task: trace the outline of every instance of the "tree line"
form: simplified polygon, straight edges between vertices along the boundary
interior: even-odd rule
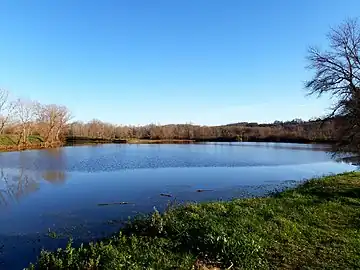
[[[334,140],[335,136],[334,132],[335,126],[335,121],[329,121],[324,125],[318,120],[309,121],[305,122],[300,119],[286,122],[275,121],[273,124],[244,123],[238,123],[220,126],[204,126],[189,124],[157,125],[153,124],[142,126],[132,126],[116,125],[100,121],[95,119],[86,123],[77,121],[70,123],[71,115],[69,109],[65,106],[53,104],[42,104],[38,102],[23,99],[9,100],[9,92],[2,90],[0,92],[0,134],[5,134],[12,135],[17,145],[27,145],[29,136],[39,136],[45,146],[50,146],[59,143],[68,137],[83,137],[95,139],[137,139],[160,140],[199,140],[208,141],[212,140],[235,141],[327,141]]]
[[[9,99],[9,92],[0,89],[0,135],[11,135],[16,145],[23,146],[30,144],[29,137],[38,136],[45,147],[63,143],[66,139],[77,138],[83,138],[105,140],[114,140],[121,139],[126,140],[133,139],[156,140],[186,140],[209,141],[277,141],[300,142],[329,142],[335,140],[336,120],[328,121],[324,124],[321,120],[304,121],[300,119],[285,122],[277,121],[271,124],[249,123],[245,122],[219,126],[205,126],[190,124],[182,124],[160,125],[151,124],[143,126],[116,125],[95,119],[88,122],[70,122],[71,116],[69,109],[65,106],[53,104],[44,104],[34,101],[19,99],[13,100]]]
[[[328,142],[333,141],[335,137],[334,132],[337,121],[328,121],[325,124],[318,120],[308,121],[295,121],[283,122],[277,121],[272,124],[242,123],[218,126],[204,126],[189,124],[157,125],[153,124],[142,126],[127,126],[115,125],[97,120],[93,120],[87,123],[77,122],[69,123],[67,134],[68,136],[79,137],[85,137],[95,139],[134,139],[157,140],[186,140],[209,141],[274,141],[307,142],[315,141],[324,142]]]
[[[45,147],[60,143],[64,139],[69,121],[71,118],[70,110],[65,106],[53,104],[41,104],[40,102],[24,99],[10,99],[10,95],[8,91],[0,89],[0,135],[12,135],[9,137],[17,146],[26,146],[30,143],[29,139],[32,136],[39,136],[41,142]]]

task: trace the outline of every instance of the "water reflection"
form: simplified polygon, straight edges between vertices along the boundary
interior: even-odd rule
[[[47,181],[54,184],[61,184],[65,182],[66,178],[66,163],[65,156],[63,152],[63,149],[59,148],[56,148],[52,149],[48,149],[42,153],[41,151],[39,157],[42,160],[46,160],[46,168],[42,173],[42,178]]]
[[[0,255],[0,269],[22,269],[30,261],[34,261],[40,248],[53,249],[66,245],[61,239],[52,239],[48,241],[48,229],[64,235],[70,234],[76,239],[81,242],[103,237],[116,231],[118,225],[109,225],[109,221],[121,221],[137,214],[151,212],[154,206],[160,211],[168,206],[169,201],[184,202],[194,201],[225,200],[235,197],[261,196],[271,191],[298,184],[304,179],[330,173],[338,173],[356,169],[346,163],[336,163],[329,154],[323,151],[314,151],[315,147],[308,145],[251,143],[239,143],[223,144],[217,143],[216,145],[202,144],[172,145],[113,145],[70,147],[55,149],[18,152],[0,153],[0,205],[9,205],[0,209],[0,247],[3,242],[4,247]],[[160,196],[169,193],[172,197]],[[122,204],[118,202],[128,202],[132,204]],[[99,204],[109,204],[99,208]]]
[[[59,171],[45,171],[42,175],[43,179],[49,181],[50,183],[57,184],[64,183],[66,178],[66,176],[65,172]]]
[[[188,168],[235,167],[251,167],[297,165],[332,161],[331,155],[326,152],[329,146],[280,143],[218,143],[206,143],[190,145],[112,145],[56,148],[44,150],[4,153],[0,153],[0,167],[2,174],[0,181],[0,194],[1,204],[7,204],[11,201],[18,201],[22,196],[38,190],[48,183],[59,185],[64,185],[69,178],[73,179],[73,174],[78,172],[91,173],[120,172],[126,170],[172,168]]]
[[[20,169],[20,171],[16,173],[7,172],[2,169],[0,171],[0,205],[7,205],[14,202],[18,202],[20,198],[39,189],[39,183],[31,175],[27,174],[24,169]]]
[[[66,166],[65,157],[61,150],[62,149],[48,149],[50,150],[38,151],[33,151],[17,152],[17,161],[16,159],[17,166],[12,168],[4,166],[0,167],[0,205],[3,206],[18,202],[23,197],[40,189],[42,180],[52,184],[63,184],[66,179]],[[40,164],[43,165],[39,168],[35,164]]]

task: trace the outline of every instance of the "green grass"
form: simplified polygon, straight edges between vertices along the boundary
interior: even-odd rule
[[[30,135],[28,138],[28,142],[32,144],[39,144],[44,142],[43,138],[41,136],[35,135]]]
[[[229,202],[213,202],[181,206],[169,210],[163,214],[156,212],[146,218],[139,218],[134,220],[115,236],[110,239],[75,248],[70,243],[66,248],[53,252],[43,251],[35,265],[31,265],[29,269],[196,269],[201,266],[237,269],[360,269],[360,174],[354,172],[311,180],[295,189],[276,194],[270,197],[234,200]]]
[[[0,147],[3,146],[15,146],[17,145],[18,137],[19,136],[10,134],[8,135],[0,135]],[[43,142],[43,140],[40,136],[34,135],[30,135],[28,138],[28,143],[31,144],[39,144]]]
[[[0,146],[7,146],[16,145],[17,138],[15,137],[17,136],[11,135],[0,135]]]

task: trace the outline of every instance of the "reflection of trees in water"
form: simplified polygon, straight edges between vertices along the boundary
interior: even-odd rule
[[[47,181],[51,183],[64,183],[66,179],[66,175],[65,172],[66,168],[65,163],[63,152],[63,149],[59,148],[55,148],[51,149],[48,149],[44,152],[45,156],[41,157],[46,159],[46,169],[42,174],[42,178]]]
[[[51,183],[64,183],[66,178],[66,175],[64,171],[44,171],[42,175],[43,179]]]
[[[66,179],[65,169],[66,168],[63,156],[61,150],[57,149],[41,150],[35,156],[35,161],[34,159],[34,155],[29,156],[20,151],[18,158],[13,165],[18,165],[18,170],[2,168],[0,170],[0,205],[6,205],[17,202],[24,196],[25,196],[40,189],[40,181],[43,180],[53,184],[58,183],[64,183]],[[29,162],[36,164],[41,164],[41,166],[29,167]]]
[[[1,168],[0,175],[0,205],[8,205],[9,203],[16,202],[22,197],[39,189],[39,183],[30,175],[26,173],[24,169],[20,169],[19,174],[15,174],[7,173]]]

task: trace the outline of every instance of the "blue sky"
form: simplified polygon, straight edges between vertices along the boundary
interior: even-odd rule
[[[152,0],[61,1],[35,0],[1,0],[0,5],[0,87],[10,90],[13,95],[49,103],[63,104],[69,107],[76,119],[86,121],[94,118],[118,124],[177,123],[190,122],[209,125],[245,121],[269,122],[297,118],[307,119],[314,116],[322,115],[331,104],[328,98],[305,97],[303,82],[312,75],[306,69],[305,55],[309,45],[327,46],[325,36],[331,26],[335,26],[347,18],[359,16],[360,0],[301,0],[296,1],[284,0],[243,0]]]

